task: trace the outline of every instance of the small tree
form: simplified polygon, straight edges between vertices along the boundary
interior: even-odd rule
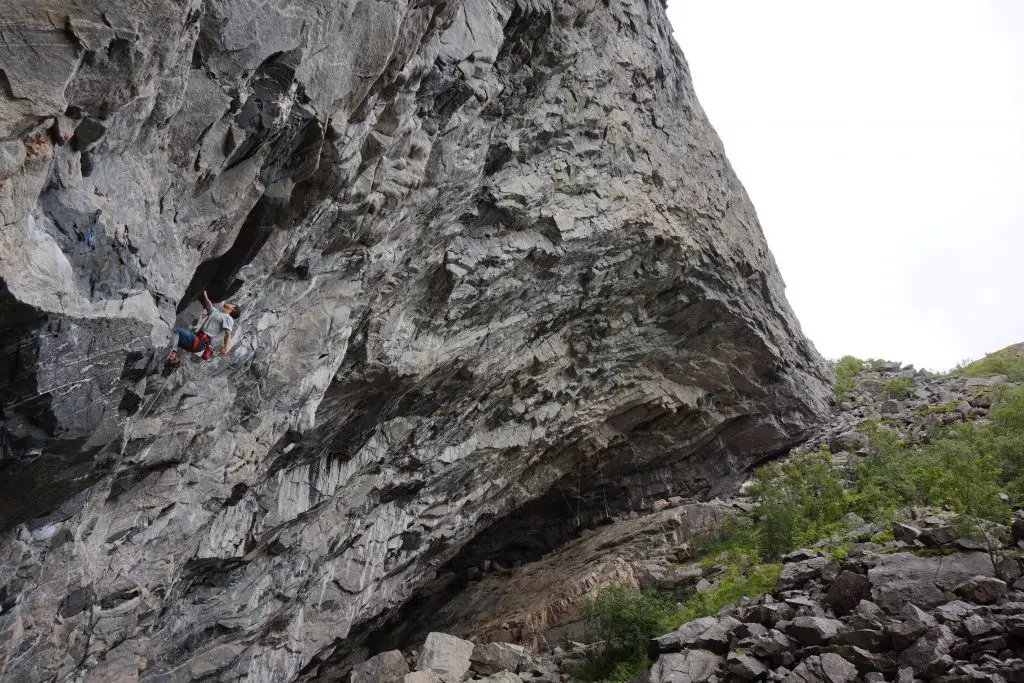
[[[1003,539],[996,532],[997,524],[1005,524],[1009,517],[1009,506],[1003,501],[999,465],[996,457],[986,449],[987,435],[972,424],[963,426],[952,434],[929,445],[924,454],[928,476],[923,485],[931,502],[949,507],[959,515],[955,527],[961,535],[977,542],[985,548],[997,573]]]
[[[777,558],[799,545],[826,537],[840,526],[840,521],[847,508],[841,473],[834,463],[827,449],[823,447],[817,452],[808,453],[795,450],[786,462],[767,465],[755,473],[755,483],[750,492],[755,502],[759,504],[756,513],[758,524],[758,546],[763,558],[768,560]]]
[[[588,601],[585,608],[585,618],[595,629],[598,639],[603,640],[605,645],[605,661],[610,668],[615,662],[647,663],[647,644],[650,639],[671,630],[674,626],[673,618],[676,610],[675,604],[669,596],[658,592],[641,590],[626,586],[620,585],[601,589],[593,599]]]

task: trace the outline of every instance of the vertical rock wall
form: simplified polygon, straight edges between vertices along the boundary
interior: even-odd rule
[[[728,488],[749,466],[803,438],[827,411],[826,366],[800,332],[751,206],[702,111],[659,1],[540,0],[235,2],[86,0],[79,2],[15,2],[0,34],[0,448],[0,678],[15,680],[279,680],[332,675],[319,669],[393,612],[457,552],[536,553],[559,544],[582,526],[670,494],[706,496]],[[201,290],[240,302],[244,312],[229,358],[188,359],[175,374],[159,372],[172,324],[193,323]]]

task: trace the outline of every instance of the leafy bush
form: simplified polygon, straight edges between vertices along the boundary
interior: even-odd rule
[[[855,464],[855,485],[847,494],[851,510],[869,520],[889,519],[900,508],[926,502],[919,496],[918,483],[920,477],[916,470],[920,463],[911,457],[905,444],[894,430],[887,425],[865,420],[860,429],[869,439],[869,455]]]
[[[591,660],[574,675],[577,680],[619,682],[633,679],[648,665],[647,644],[649,639],[667,633],[685,623],[701,617],[710,616],[746,597],[751,598],[774,591],[782,565],[760,563],[744,552],[746,560],[740,564],[730,564],[712,589],[695,593],[678,608],[668,593],[635,589],[627,586],[617,586],[601,589],[595,598],[587,603],[585,615],[605,644],[602,655]]]
[[[836,382],[835,391],[837,398],[841,398],[845,395],[853,391],[853,378],[864,369],[864,362],[851,355],[847,355],[832,363],[833,369],[836,376]]]
[[[909,397],[915,390],[916,386],[913,380],[909,378],[899,378],[889,381],[884,385],[883,390],[890,398],[897,399],[901,399]]]
[[[775,559],[797,547],[828,536],[842,526],[841,520],[847,509],[842,477],[827,448],[814,453],[794,452],[786,462],[765,465],[755,474],[755,483],[751,490],[752,497],[759,505],[756,511],[758,549],[764,559]]]
[[[585,609],[585,617],[595,629],[599,639],[605,642],[603,657],[593,661],[582,671],[577,674],[582,680],[615,680],[612,675],[620,668],[619,675],[641,669],[647,664],[647,643],[649,639],[672,630],[677,625],[675,620],[676,606],[668,595],[654,591],[641,590],[625,586],[614,586],[600,590],[595,598],[587,602]]]

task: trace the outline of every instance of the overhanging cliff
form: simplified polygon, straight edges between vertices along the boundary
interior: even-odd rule
[[[694,94],[685,63],[658,1],[537,0],[240,2],[155,0],[135,8],[110,0],[16,4],[0,45],[0,328],[3,332],[0,485],[0,676],[14,680],[179,680],[208,675],[224,680],[290,680],[354,645],[460,552],[535,556],[559,545],[581,528],[668,495],[704,497],[728,489],[755,463],[802,439],[828,410],[825,365],[799,330],[754,212]],[[205,362],[190,358],[172,375],[159,372],[172,324],[194,321],[201,290],[240,302],[244,312],[231,355]]]

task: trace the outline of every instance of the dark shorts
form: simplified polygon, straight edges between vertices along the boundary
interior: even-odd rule
[[[175,328],[174,331],[178,338],[177,345],[180,348],[192,352],[197,352],[203,350],[208,347],[207,339],[199,336],[187,330]]]

